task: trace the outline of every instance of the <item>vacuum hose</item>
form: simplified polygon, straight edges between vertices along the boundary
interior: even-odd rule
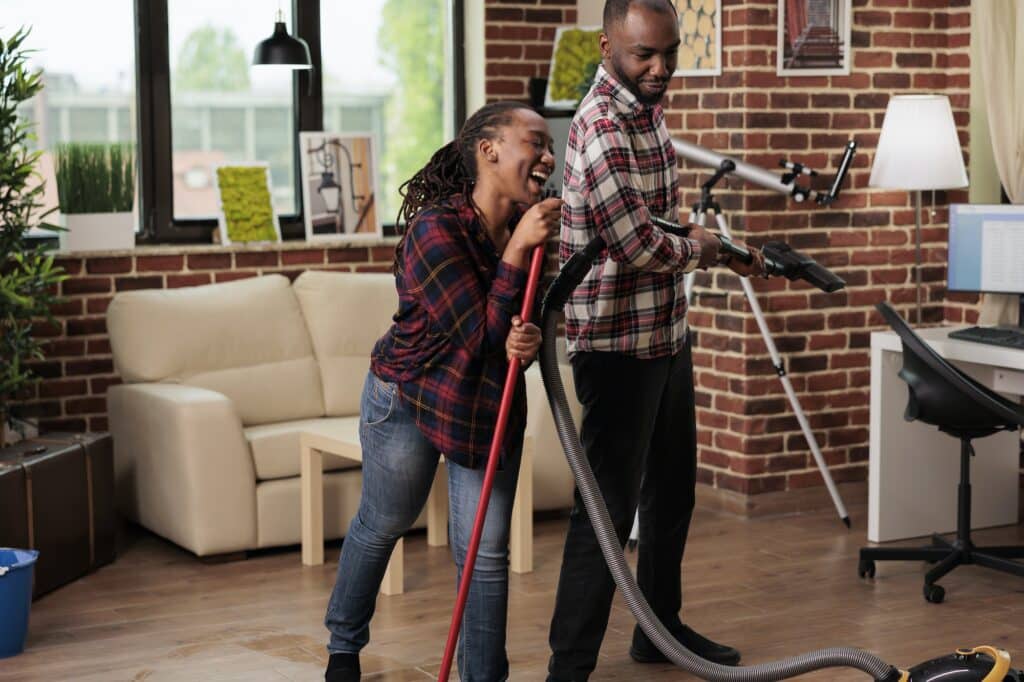
[[[827,648],[780,661],[745,667],[732,667],[716,664],[701,658],[680,644],[657,618],[643,596],[627,563],[603,498],[578,436],[558,369],[556,344],[558,314],[564,307],[570,295],[583,279],[606,244],[598,236],[568,261],[546,293],[542,309],[542,334],[546,342],[541,345],[540,369],[559,437],[608,567],[631,612],[650,641],[672,662],[689,673],[713,682],[767,682],[784,679],[827,667],[850,667],[864,671],[877,681],[894,682],[905,678],[901,671],[868,652],[848,647]]]

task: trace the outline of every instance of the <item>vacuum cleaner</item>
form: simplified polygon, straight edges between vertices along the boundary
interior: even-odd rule
[[[877,682],[1024,682],[1024,672],[1011,668],[1011,656],[1004,650],[988,645],[957,649],[951,654],[930,660],[903,671],[868,652],[850,647],[834,647],[814,651],[779,661],[740,667],[723,666],[701,658],[679,643],[651,611],[629,567],[572,418],[558,366],[556,345],[558,317],[573,290],[580,284],[606,246],[602,238],[597,237],[570,258],[550,286],[542,303],[540,369],[556,429],[608,568],[627,605],[648,638],[671,662],[689,673],[710,682],[772,682],[827,668],[846,667],[861,670]],[[822,193],[800,186],[795,180],[802,175],[817,175],[801,164],[780,161],[787,172],[779,179],[767,170],[722,155],[691,143],[673,140],[675,151],[688,160],[716,168],[715,181],[733,172],[750,182],[788,195],[798,202],[809,198],[824,206],[835,201],[857,145],[849,142],[830,190]],[[470,542],[438,680],[447,682],[457,640],[498,456],[519,371],[519,361],[513,360],[510,365]],[[826,268],[783,242],[768,242],[759,250],[767,275],[806,281],[829,294],[843,288],[846,282]],[[523,321],[529,321],[543,257],[543,247],[537,247],[533,254],[522,311]],[[717,234],[721,250],[747,264],[756,257],[750,248],[733,243],[727,234]],[[655,218],[654,223],[666,231],[685,236],[688,227]]]

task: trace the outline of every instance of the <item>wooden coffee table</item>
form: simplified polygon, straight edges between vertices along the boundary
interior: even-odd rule
[[[334,456],[361,463],[361,452],[357,432],[354,438],[342,438],[314,432],[303,432],[300,436],[301,545],[303,565],[320,565],[324,563],[323,536],[323,456]],[[511,524],[510,549],[510,567],[513,572],[524,573],[532,571],[532,439],[527,438],[525,442]],[[439,465],[426,505],[427,544],[431,546],[443,546],[448,544],[447,527],[448,500],[446,469]],[[403,540],[399,539],[394,549],[380,590],[384,595],[400,594],[404,591]]]

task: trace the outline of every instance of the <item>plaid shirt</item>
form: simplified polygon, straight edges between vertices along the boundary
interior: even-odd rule
[[[678,221],[676,197],[678,185],[676,159],[660,105],[643,105],[601,66],[589,94],[583,99],[571,123],[565,162],[560,257],[562,264],[599,234],[607,245],[566,306],[566,332],[569,352],[592,351],[616,351],[643,359],[676,354],[682,347],[686,337],[684,273],[695,269],[700,257],[700,242],[669,234],[650,223],[650,215]]]
[[[401,271],[395,274],[400,306],[389,331],[376,344],[371,355],[371,369],[379,378],[398,384],[400,398],[411,408],[420,431],[446,458],[471,468],[486,461],[500,405],[508,365],[505,346],[513,315],[519,312],[528,273],[502,261],[469,201],[457,194],[439,206],[423,210],[409,223],[402,248]],[[506,447],[521,437],[526,417],[524,382],[520,376],[506,431]],[[510,229],[516,225],[522,213],[517,211],[510,222]]]

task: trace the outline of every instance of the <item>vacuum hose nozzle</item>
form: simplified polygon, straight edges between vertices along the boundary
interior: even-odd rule
[[[778,241],[773,241],[765,244],[761,251],[765,263],[766,273],[771,276],[783,276],[792,281],[803,280],[828,293],[832,293],[845,287],[845,281],[837,275],[818,263],[813,259],[791,248],[788,244]],[[748,248],[737,244],[724,235],[715,233],[720,242],[720,250],[724,252],[748,265],[753,259],[753,255]],[[681,236],[686,236],[690,229],[679,224],[652,216],[651,223],[668,232]]]
[[[845,287],[845,281],[836,274],[819,264],[813,259],[793,249],[787,243],[774,241],[765,244],[762,249],[766,264],[771,263],[769,274],[783,276],[791,280],[803,280],[828,293],[832,293]]]

